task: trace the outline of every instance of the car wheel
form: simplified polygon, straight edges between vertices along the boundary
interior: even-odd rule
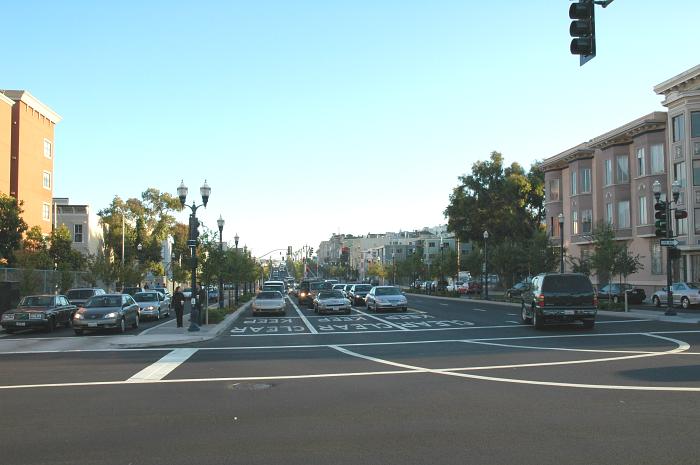
[[[532,322],[535,329],[543,329],[544,325],[542,318],[538,316],[537,311],[535,308],[533,311]]]
[[[156,314],[156,319],[157,321],[160,320],[161,316],[160,313],[161,313],[159,308],[157,315]]]
[[[657,307],[661,307],[659,306],[661,305],[659,297],[655,296],[652,299],[653,305]]]
[[[595,325],[595,320],[584,320],[583,323],[583,327],[586,329],[593,329]]]
[[[684,309],[688,309],[690,305],[689,299],[687,297],[683,297],[681,300],[681,307]]]
[[[527,313],[526,308],[524,303],[522,303],[521,306],[521,322],[522,324],[526,324],[528,325],[532,323],[532,318],[527,315]]]
[[[74,329],[74,331],[75,335],[80,336],[82,336],[84,333],[82,329]]]
[[[15,333],[15,329],[7,328],[5,328],[5,332],[9,334],[13,334]]]
[[[124,318],[121,318],[119,322],[118,332],[120,333],[124,333],[126,330],[126,323]]]
[[[402,312],[407,312],[407,307],[402,307]]]
[[[132,324],[132,328],[137,329],[138,329],[139,325],[139,316],[138,313],[135,317],[134,323]]]
[[[511,300],[512,296],[509,290],[506,294],[506,298],[509,300]]]

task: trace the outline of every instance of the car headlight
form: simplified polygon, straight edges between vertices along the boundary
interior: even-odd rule
[[[2,316],[2,320],[14,320],[14,314],[3,314]]]
[[[84,316],[82,311],[79,311],[75,313],[73,317],[75,319],[84,319]]]
[[[112,312],[107,314],[102,318],[108,318],[106,319],[112,318],[116,318],[118,314],[116,312]]]
[[[29,316],[30,319],[35,319],[33,320],[39,319],[43,319],[45,318],[45,314],[43,313],[31,313]]]
[[[145,310],[154,310],[157,308],[153,306],[148,306],[143,309]]]
[[[300,295],[301,297],[305,297],[306,295],[306,293],[305,292],[301,292]]]

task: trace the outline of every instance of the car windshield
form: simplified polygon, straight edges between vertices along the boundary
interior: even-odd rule
[[[87,299],[91,297],[94,293],[94,291],[87,289],[76,289],[74,290],[70,290],[66,293],[66,297],[68,300],[77,299]]]
[[[380,296],[401,295],[401,290],[395,287],[378,287],[376,290],[376,295]]]
[[[281,299],[283,298],[282,294],[278,291],[265,291],[265,290],[261,292],[256,296],[256,299],[261,300],[277,299]]]
[[[339,291],[337,290],[333,290],[335,291],[326,291],[320,292],[318,298],[321,299],[343,298],[343,294]]]
[[[52,304],[53,297],[49,296],[27,296],[22,299],[19,306],[22,307],[34,307],[32,306],[41,307],[46,307]]]
[[[150,292],[146,293],[136,293],[133,297],[135,301],[140,302],[149,302],[156,301],[158,300],[158,296],[156,292]]]
[[[86,303],[85,307],[89,308],[106,307],[120,307],[122,302],[122,296],[96,296],[89,299]]]
[[[359,291],[362,292],[367,292],[371,290],[372,286],[368,285],[356,285],[354,289],[355,292]]]
[[[325,283],[321,282],[313,282],[311,283],[310,284],[310,289],[313,290],[317,290],[324,289],[325,285]]]
[[[346,287],[345,286],[344,284],[337,284],[333,286],[333,289],[337,289],[342,290]]]

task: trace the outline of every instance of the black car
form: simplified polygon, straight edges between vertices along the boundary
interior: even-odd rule
[[[366,296],[372,288],[373,286],[369,284],[354,284],[351,288],[348,295],[352,305],[364,305]]]
[[[50,332],[54,330],[57,325],[70,326],[72,316],[77,309],[75,305],[70,304],[67,298],[62,295],[33,295],[31,296],[25,296],[20,302],[17,308],[3,313],[0,322],[1,326],[9,333],[22,329],[36,328],[40,328]]]
[[[524,291],[528,290],[530,286],[530,282],[520,282],[509,288],[506,292],[506,296],[508,300],[512,299],[514,297],[520,297]]]
[[[69,302],[77,307],[81,307],[90,297],[97,295],[101,295],[105,294],[104,289],[100,288],[74,288],[67,291],[65,295]]]
[[[323,282],[317,279],[303,279],[299,284],[297,291],[297,296],[299,305],[303,305],[312,306],[315,294],[312,294],[312,285],[316,293],[321,286],[322,288]]]
[[[536,329],[541,329],[546,323],[566,323],[581,322],[585,328],[590,329],[594,327],[597,310],[597,297],[589,277],[579,273],[544,273],[533,278],[530,288],[522,293],[521,314],[521,320],[523,324],[533,324]]]
[[[624,294],[627,293],[627,302],[633,304],[640,304],[647,298],[644,289],[640,288],[636,288],[629,284],[623,283],[625,284],[608,284],[602,287],[599,291],[599,298],[611,300],[615,303],[624,302]]]

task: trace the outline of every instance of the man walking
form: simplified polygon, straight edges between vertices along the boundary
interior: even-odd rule
[[[185,296],[181,291],[179,286],[177,286],[173,295],[172,304],[175,310],[177,322],[177,327],[183,327],[183,319]]]

